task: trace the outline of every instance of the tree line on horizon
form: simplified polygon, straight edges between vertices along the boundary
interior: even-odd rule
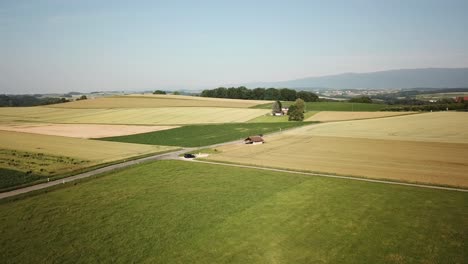
[[[292,89],[284,88],[276,89],[278,88],[261,88],[249,89],[243,86],[238,87],[229,87],[231,88],[220,87],[213,89],[202,90],[201,97],[224,98],[235,99],[258,100],[271,100],[290,101],[294,101],[299,98],[307,102],[315,102],[319,100],[319,97],[314,93],[307,91],[297,91]]]

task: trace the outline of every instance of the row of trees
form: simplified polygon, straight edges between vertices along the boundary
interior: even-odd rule
[[[464,102],[466,103],[452,103],[446,104],[448,103],[442,104],[438,103],[422,105],[415,105],[395,106],[390,106],[380,110],[383,111],[436,111],[457,110],[468,110],[468,102]]]
[[[373,103],[372,99],[371,98],[366,96],[361,96],[363,97],[355,97],[350,99],[349,102],[356,103]]]
[[[229,88],[221,87],[215,89],[203,90],[201,94],[202,97],[225,98],[236,99],[259,100],[274,100],[289,101],[293,101],[300,98],[307,102],[313,102],[318,101],[318,96],[311,92],[305,91],[301,91],[297,92],[296,90],[285,88],[278,89],[274,88],[261,88],[249,89],[243,86],[237,88],[233,87]]]

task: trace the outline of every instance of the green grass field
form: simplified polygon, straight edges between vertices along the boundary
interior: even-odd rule
[[[382,104],[370,104],[360,103],[338,102],[306,102],[306,110],[309,111],[379,111],[388,105]],[[264,104],[255,106],[250,108],[267,109],[272,109],[272,103]],[[282,105],[287,107],[294,102],[282,102]]]
[[[34,172],[26,172],[13,169],[10,169],[0,168],[0,190],[2,189],[20,185],[25,184],[43,179],[43,177],[35,174]]]
[[[20,151],[8,149],[0,149],[0,190],[10,187],[36,181],[44,178],[72,172],[89,166],[90,161],[69,157],[52,155],[41,153]]]
[[[168,130],[159,131],[118,137],[103,138],[100,140],[156,145],[163,144],[169,146],[194,147],[199,147],[242,139],[252,135],[264,134],[301,126],[313,123],[311,122],[282,122],[280,123],[245,123],[229,124],[207,125],[191,125]]]
[[[325,178],[177,161],[159,161],[130,168],[43,194],[14,201],[1,201],[0,206],[0,253],[3,263],[99,263],[106,262],[135,263],[464,263],[468,257],[465,243],[468,231],[467,193],[372,183],[349,180]]]

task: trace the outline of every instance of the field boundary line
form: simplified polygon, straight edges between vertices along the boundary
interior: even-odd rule
[[[175,151],[162,153],[127,161],[121,162],[103,167],[93,170],[71,176],[64,178],[59,179],[48,182],[37,184],[22,188],[4,192],[0,192],[0,200],[6,198],[44,189],[62,184],[68,183],[77,180],[86,178],[107,172],[110,172],[118,169],[125,168],[129,166],[139,164],[148,161],[152,161],[166,159],[175,159],[179,155],[191,150],[191,148],[183,148]]]
[[[319,173],[307,172],[302,172],[284,169],[279,169],[263,167],[248,165],[234,164],[219,162],[207,161],[182,159],[188,161],[208,164],[230,166],[235,167],[255,169],[265,170],[270,171],[290,173],[297,174],[314,176],[323,177],[343,179],[361,181],[387,184],[398,185],[423,188],[444,190],[466,192],[468,192],[468,189],[465,189],[453,187],[447,187],[431,185],[422,184],[414,183],[409,183],[392,181],[364,178],[353,177]]]

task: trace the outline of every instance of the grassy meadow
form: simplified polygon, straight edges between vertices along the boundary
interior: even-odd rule
[[[90,180],[31,197],[0,203],[0,253],[3,263],[96,263],[100,262],[139,263],[441,263],[463,263],[467,258],[466,243],[468,215],[467,205],[468,197],[467,193],[380,184],[220,166],[177,161],[159,161],[133,167]]]
[[[202,125],[190,125],[168,130],[159,131],[125,136],[102,138],[102,140],[131,143],[158,145],[164,144],[170,146],[193,147],[199,147],[242,139],[252,135],[265,134],[275,132],[305,125],[312,124],[312,122],[276,122],[274,123],[248,123],[226,124]]]
[[[339,102],[306,102],[306,110],[309,111],[379,111],[388,105],[382,104],[371,104],[361,103]],[[272,103],[268,103],[266,104],[262,104],[254,106],[251,108],[268,109],[272,109]],[[282,102],[283,106],[287,107],[295,102],[284,101],[286,102]]]

